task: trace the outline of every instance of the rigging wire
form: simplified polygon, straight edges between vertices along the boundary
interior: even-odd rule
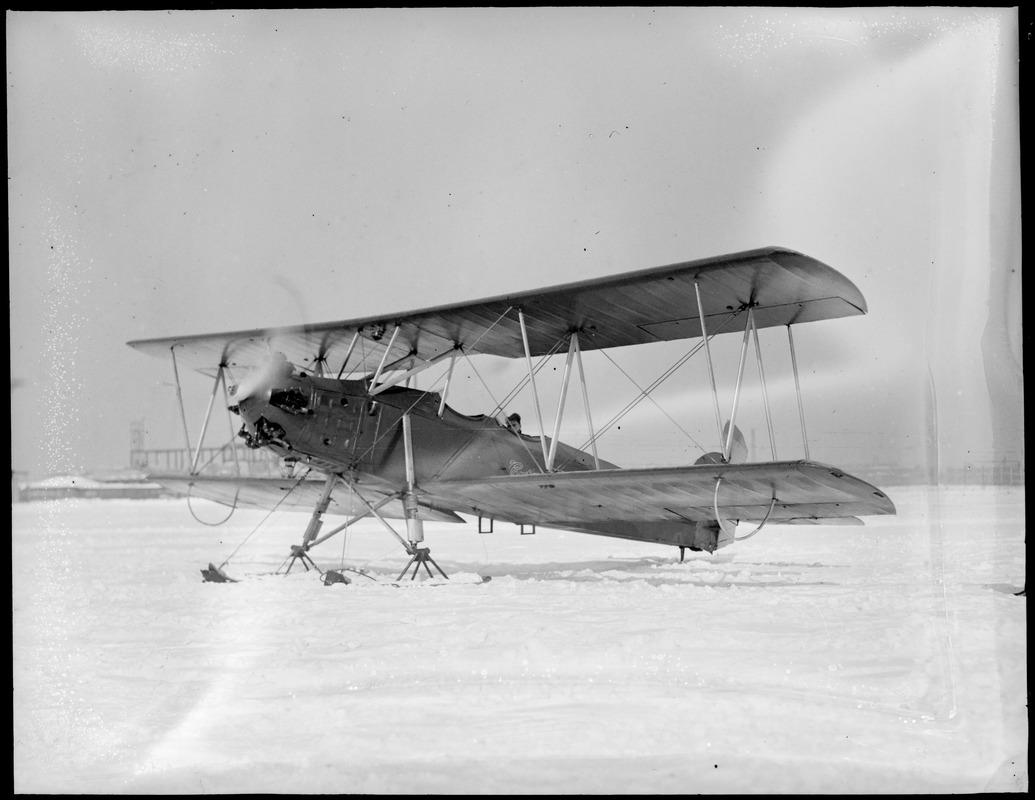
[[[514,308],[511,306],[498,316],[494,322],[480,335],[470,347],[461,347],[458,352],[464,357],[492,400],[496,402],[496,397],[471,360],[468,350],[473,350],[485,335],[503,319]],[[376,433],[373,442],[357,457],[353,454],[353,465],[371,453],[376,446],[387,436],[393,433],[401,422],[401,415],[399,420],[382,432]],[[427,396],[432,394],[448,373],[447,366],[436,380],[426,389],[403,411],[404,415],[410,412]],[[546,363],[549,357],[555,354],[563,344],[566,337],[562,336],[554,343],[549,352],[542,356],[537,366],[532,370],[536,374]],[[502,410],[507,402],[523,389],[529,378],[525,377],[507,396],[502,404],[497,402],[490,416],[494,416],[497,409]],[[537,463],[529,451],[530,458]],[[528,451],[522,440],[523,447]]]
[[[220,565],[220,569],[225,566],[269,518],[287,499],[301,484],[312,470],[307,468],[306,471],[298,478],[294,484],[274,506],[259,522],[252,530]]]
[[[375,428],[375,437],[371,444],[357,457],[353,452],[353,466],[372,452],[378,443],[382,441],[385,437],[394,432],[401,424],[402,416],[407,414],[415,408],[424,398],[432,393],[437,385],[444,379],[448,370],[448,366],[431,385],[426,389],[421,391],[417,398],[403,411],[398,420],[383,431],[377,434],[377,428]],[[382,403],[374,397],[374,402],[378,403]],[[358,446],[358,435],[355,442]],[[380,422],[380,415],[378,418],[378,425]]]
[[[519,434],[516,438],[528,456],[531,461],[541,473],[545,474],[545,464],[540,465],[526,443],[523,436]],[[468,357],[468,362],[471,368],[475,373],[490,396],[490,399],[496,400],[490,389],[472,362]],[[498,403],[496,407],[502,410],[503,404]],[[545,355],[541,364],[545,362]]]
[[[498,316],[496,320],[487,328],[482,333],[471,345],[463,348],[465,350],[474,351],[478,344],[488,333],[494,327],[513,310],[513,306],[508,306],[508,308]]]
[[[503,411],[506,407],[530,382],[530,378],[526,373],[504,398],[502,402],[497,403],[490,416],[494,415],[497,410]],[[558,353],[562,347],[567,336],[561,336],[554,344],[549,351],[542,355],[532,371],[533,375],[538,374],[540,370],[544,367],[548,359]],[[491,399],[495,399],[490,392]]]
[[[194,474],[197,475],[201,473],[207,467],[212,464],[215,459],[223,453],[226,449],[231,447],[235,442],[236,437],[232,436],[229,440],[212,455]]]
[[[668,413],[653,397],[647,394],[647,398],[654,404],[656,408],[664,414],[693,444],[703,450],[706,449]],[[634,379],[616,362],[607,354],[606,350],[599,351],[642,393],[645,392]]]
[[[357,457],[354,449],[352,461],[353,465],[371,453],[376,445],[386,436],[393,432],[401,422],[401,416],[398,421],[383,432],[379,434],[375,431],[375,437],[367,449]],[[428,388],[422,391],[409,407],[403,413],[404,415],[409,413],[427,396],[433,393],[449,372],[448,365],[434,382],[430,384]],[[470,361],[466,351],[475,347],[490,330],[494,327],[511,311],[513,307],[509,307],[498,316],[494,322],[485,329],[469,348],[458,347],[459,353]],[[358,443],[358,435],[354,443],[354,448]]]
[[[577,451],[584,451],[586,447],[598,440],[646,397],[671,376],[681,366],[704,347],[704,339],[681,357],[651,384],[621,410],[605,425],[597,431],[579,447]],[[742,306],[731,313],[715,331],[708,336],[709,340],[722,331],[737,316],[746,308]],[[555,470],[560,472],[577,457],[573,456]]]

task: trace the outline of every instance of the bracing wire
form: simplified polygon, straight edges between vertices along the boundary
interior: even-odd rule
[[[295,482],[288,492],[286,492],[274,506],[259,522],[252,530],[220,565],[220,568],[224,567],[259,529],[301,484],[309,474],[311,470],[307,469]]]
[[[368,447],[358,456],[353,455],[353,463],[360,461],[374,450],[375,446],[379,443],[387,436],[395,431],[397,427],[401,424],[402,416],[410,412],[427,396],[433,393],[437,386],[445,377],[447,370],[444,370],[440,376],[425,390],[421,390],[418,396],[402,413],[397,421],[380,433],[376,434],[374,439]]]
[[[504,400],[497,403],[493,410],[493,416],[497,410],[503,411],[507,406],[530,382],[531,378],[525,373],[523,376],[504,398]],[[563,345],[567,336],[561,336],[554,344],[549,351],[541,356],[538,362],[533,368],[533,375],[538,374],[550,358],[558,353]],[[490,399],[496,400],[490,390]],[[484,379],[482,382],[485,385]]]
[[[496,326],[513,309],[512,305],[498,316],[469,347],[458,348],[460,352],[492,400],[496,403],[491,416],[495,415],[496,411],[504,409],[507,403],[523,389],[530,379],[527,375],[508,393],[503,402],[497,402],[496,397],[472,361],[469,354],[492,328]],[[376,435],[373,442],[358,456],[353,455],[353,463],[363,458],[373,451],[374,447],[386,437],[394,432],[399,423],[398,421],[382,432]],[[403,413],[409,413],[422,400],[428,395],[434,392],[447,373],[448,367],[428,388],[423,391]],[[555,355],[564,343],[566,336],[561,336],[547,353],[542,356],[533,370],[533,374],[537,374],[547,362],[550,356]],[[529,451],[530,458],[536,463],[534,458]]]
[[[421,391],[415,400],[403,413],[405,415],[414,409],[424,398],[433,393],[448,373],[448,366],[429,387]],[[388,435],[392,433],[401,422],[401,415],[399,420],[383,432],[376,435],[373,441],[358,457],[353,452],[353,464],[362,459],[373,451],[374,447]],[[494,327],[513,309],[509,306],[504,312],[500,314],[492,324],[486,328],[470,347],[458,348],[461,355],[465,357],[471,366],[470,358],[466,351],[475,347],[490,330]],[[485,386],[484,381],[475,369],[476,374]]]
[[[545,474],[545,465],[541,465],[529,448],[523,437],[519,435],[517,439],[531,461],[541,473]],[[495,400],[491,390],[480,374],[475,366],[465,354],[465,358],[467,358],[470,367],[475,373],[488,393],[491,399]],[[495,408],[502,410],[506,405],[498,403]],[[545,355],[539,366],[545,362]],[[539,367],[536,367],[533,372],[537,371]],[[511,395],[517,394],[512,390]],[[522,386],[518,388],[523,388],[523,384]]]
[[[593,443],[597,441],[608,431],[662,384],[684,364],[704,347],[703,340],[682,356],[645,389],[641,389],[640,394],[631,401],[622,409],[605,425],[598,430],[577,449],[582,452]],[[722,331],[744,309],[737,309],[731,313],[715,331],[708,336],[709,340]],[[574,456],[565,461],[556,471],[563,471],[564,467],[574,460]]]
[[[509,306],[505,311],[501,313],[493,323],[481,333],[477,339],[470,345],[463,349],[473,351],[484,337],[503,319],[507,316],[512,309],[513,311],[513,306]]]
[[[197,469],[195,474],[198,474],[204,471],[204,469],[211,465],[213,461],[225,451],[233,446],[235,437],[232,436],[229,440],[212,455],[201,467]]]
[[[696,446],[703,450],[705,448],[687,431],[648,393],[644,394],[654,405],[659,410]],[[607,354],[606,350],[599,351],[642,393],[644,393],[643,388],[616,362]]]

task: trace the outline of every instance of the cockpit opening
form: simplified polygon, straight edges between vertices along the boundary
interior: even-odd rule
[[[302,413],[308,410],[309,402],[309,395],[297,388],[292,387],[285,389],[276,389],[272,390],[269,401],[269,404],[289,413],[296,414]]]

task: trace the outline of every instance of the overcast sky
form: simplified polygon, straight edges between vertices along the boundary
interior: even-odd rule
[[[130,421],[144,419],[150,447],[182,443],[171,365],[126,348],[130,339],[346,319],[490,296],[770,245],[785,246],[815,256],[856,282],[870,304],[867,316],[803,325],[795,331],[813,458],[843,465],[887,462],[925,465],[1021,458],[1020,225],[1016,9],[590,9],[10,13],[7,17],[9,190],[13,468],[34,474],[127,465]],[[684,463],[716,443],[705,367],[695,361],[663,387],[658,400],[692,437],[687,441],[654,405],[645,404],[601,444],[601,455],[623,464]],[[762,331],[781,458],[802,456],[784,333]],[[613,364],[598,355],[588,360],[598,426],[637,392]],[[681,349],[658,345],[610,355],[644,384],[678,357]],[[756,457],[770,457],[763,414],[748,402],[737,421],[757,442]],[[724,406],[730,404],[739,340],[720,345],[719,381]],[[196,375],[185,389],[193,436],[197,434],[209,386]],[[474,390],[456,395],[457,410],[476,414],[493,406]],[[504,395],[520,372],[498,365],[483,368]],[[581,445],[583,421],[574,413],[562,438]],[[514,408],[533,420],[528,397]],[[757,372],[749,359],[748,382],[757,391]]]

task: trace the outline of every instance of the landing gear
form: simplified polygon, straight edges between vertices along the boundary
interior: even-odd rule
[[[300,562],[308,572],[311,566],[318,572],[322,571],[319,568],[307,553],[307,549],[305,545],[291,545],[291,560],[285,572],[285,574],[290,572],[296,561]]]
[[[291,546],[291,560],[286,570],[285,574],[290,572],[295,563],[300,561],[308,572],[311,565],[318,573],[320,570],[307,553],[323,524],[322,516],[328,508],[333,490],[338,479],[336,475],[330,474],[327,479],[321,496],[315,507],[301,544]]]
[[[321,496],[314,509],[308,526],[300,545],[292,545],[288,573],[297,561],[308,571],[310,567],[323,574],[307,553],[311,547],[324,541],[368,514],[372,514],[403,546],[410,559],[397,580],[401,579],[412,566],[411,580],[415,579],[422,566],[429,576],[434,578],[434,574],[428,564],[434,567],[442,577],[448,580],[448,576],[430,555],[430,548],[420,546],[424,539],[423,524],[416,486],[410,419],[408,413],[402,416],[406,463],[406,489],[385,497],[375,504],[368,502],[353,481],[349,481],[349,491],[366,506],[367,510],[317,539],[323,523],[323,514],[327,511],[333,490],[340,476],[333,474],[329,475]],[[404,540],[385,520],[377,511],[381,506],[391,501],[402,499],[408,537]]]
[[[409,543],[407,550],[411,555],[411,559],[400,574],[400,580],[413,564],[412,582],[422,565],[430,577],[435,578],[428,565],[429,561],[447,581],[448,577],[431,557],[429,548],[417,546],[423,541],[423,521],[420,517],[420,511],[417,499],[410,415],[406,413],[402,418],[406,471],[407,489],[403,496],[403,503]]]
[[[686,547],[684,546],[679,546],[680,559],[680,563],[683,563],[685,554]]]
[[[429,561],[447,581],[448,577],[430,555],[430,548],[422,547],[411,547],[411,558],[400,574],[397,580],[401,580],[413,564],[413,573],[410,579],[411,581],[415,579],[421,566],[427,571],[429,577],[434,578],[433,574],[428,566]]]

